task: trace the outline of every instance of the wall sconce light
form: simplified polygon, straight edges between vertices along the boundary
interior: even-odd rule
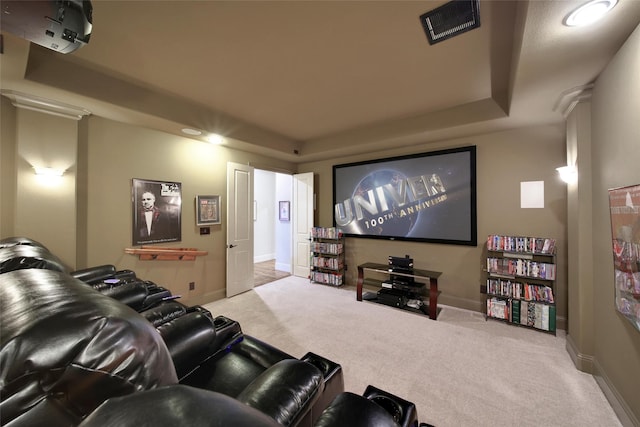
[[[564,182],[568,184],[572,184],[577,182],[578,172],[576,166],[565,166],[556,168],[561,178]]]
[[[42,168],[38,167],[34,167],[36,175],[46,177],[62,177],[65,171],[61,169],[49,168],[48,167]]]
[[[212,133],[207,136],[207,141],[212,144],[217,145],[219,145],[223,143],[225,138],[218,134]]]

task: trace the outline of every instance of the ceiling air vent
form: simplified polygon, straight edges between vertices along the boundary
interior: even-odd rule
[[[479,11],[479,7],[478,0],[453,0],[439,7],[420,16],[421,23],[425,31],[430,44],[434,44],[442,41],[480,26]]]

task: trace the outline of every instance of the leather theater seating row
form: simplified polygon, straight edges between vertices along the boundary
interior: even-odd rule
[[[418,426],[417,411],[412,403],[370,385],[362,396],[345,391],[341,365],[311,352],[298,359],[254,337],[244,334],[238,322],[221,315],[215,316],[201,306],[190,307],[183,305],[167,289],[137,277],[133,271],[118,271],[111,264],[71,272],[42,244],[27,238],[0,239],[0,424],[8,426],[181,426],[381,426]]]

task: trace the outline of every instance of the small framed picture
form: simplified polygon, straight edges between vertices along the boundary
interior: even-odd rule
[[[282,221],[289,221],[290,219],[290,202],[288,201],[279,201],[279,220]]]
[[[221,224],[220,209],[220,195],[198,195],[196,198],[196,226],[204,226],[216,224]]]

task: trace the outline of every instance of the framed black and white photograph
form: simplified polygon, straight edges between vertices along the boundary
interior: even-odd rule
[[[279,201],[279,220],[282,221],[289,221],[290,219],[290,202],[288,201]]]
[[[181,183],[175,182],[146,180],[133,178],[132,183],[132,210],[133,214],[132,239],[133,245],[139,245],[177,241],[181,241]]]
[[[220,195],[198,195],[196,198],[196,226],[203,226],[221,224],[220,209]]]

